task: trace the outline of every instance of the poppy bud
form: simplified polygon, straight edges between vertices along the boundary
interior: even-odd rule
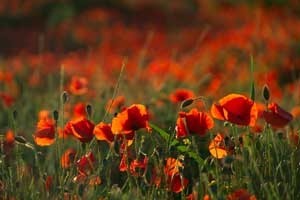
[[[190,105],[194,102],[194,99],[187,99],[183,101],[180,107],[182,109]]]
[[[92,112],[92,107],[89,103],[86,107],[86,112],[89,118],[90,116],[91,118]]]
[[[68,93],[65,91],[62,93],[62,99],[64,105],[67,101],[68,101],[69,97]]]
[[[54,110],[53,113],[53,117],[55,121],[58,121],[59,115],[58,111],[56,110]]]
[[[16,120],[17,118],[17,114],[18,114],[16,110],[14,110],[13,113],[13,119]]]
[[[268,86],[265,84],[263,88],[263,96],[266,101],[269,101],[270,97],[270,92]]]
[[[26,139],[22,136],[16,136],[15,139],[15,141],[19,142],[17,143],[26,144],[27,143]]]

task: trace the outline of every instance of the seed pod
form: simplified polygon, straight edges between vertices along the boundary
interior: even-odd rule
[[[269,101],[270,97],[270,92],[268,86],[265,84],[263,88],[263,96],[266,101]]]
[[[92,107],[89,103],[86,107],[86,112],[89,118],[90,117],[92,116]]]
[[[65,91],[62,93],[62,99],[64,105],[67,101],[68,101],[69,97],[68,93]]]
[[[15,109],[13,112],[13,119],[16,120],[17,118],[18,113],[17,112]]]
[[[184,100],[181,104],[180,108],[182,109],[190,105],[194,102],[194,99],[188,99]]]
[[[21,144],[26,144],[27,143],[26,139],[22,136],[17,136],[15,137],[15,141],[16,141]]]
[[[56,110],[54,110],[53,113],[53,117],[55,121],[58,121],[59,116],[59,112]]]

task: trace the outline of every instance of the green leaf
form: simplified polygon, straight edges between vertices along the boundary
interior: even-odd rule
[[[165,131],[157,126],[153,124],[150,123],[150,127],[158,133],[159,133],[162,138],[167,142],[169,141],[170,134]],[[174,146],[179,144],[179,143],[176,139],[172,139],[174,140],[170,141],[170,143],[171,145],[169,146]]]

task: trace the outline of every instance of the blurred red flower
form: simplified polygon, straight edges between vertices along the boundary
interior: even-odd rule
[[[256,199],[255,195],[250,194],[247,190],[243,189],[240,189],[236,190],[230,194],[228,195],[226,199],[229,200],[256,200]]]
[[[80,174],[88,175],[94,168],[94,165],[96,161],[93,153],[91,152],[89,152],[83,156],[76,162],[77,168]]]
[[[70,83],[69,88],[70,92],[75,95],[82,95],[87,93],[88,89],[88,82],[87,78],[83,77],[73,76]]]
[[[170,94],[169,98],[172,103],[180,103],[185,100],[194,98],[195,96],[193,92],[193,91],[186,89],[178,89],[176,90],[172,93]]]

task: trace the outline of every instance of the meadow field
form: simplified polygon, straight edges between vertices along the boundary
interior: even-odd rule
[[[229,0],[102,0],[1,0],[0,8],[0,200],[50,199],[79,200],[141,199],[232,200],[300,200],[300,2],[296,0],[233,1]]]

